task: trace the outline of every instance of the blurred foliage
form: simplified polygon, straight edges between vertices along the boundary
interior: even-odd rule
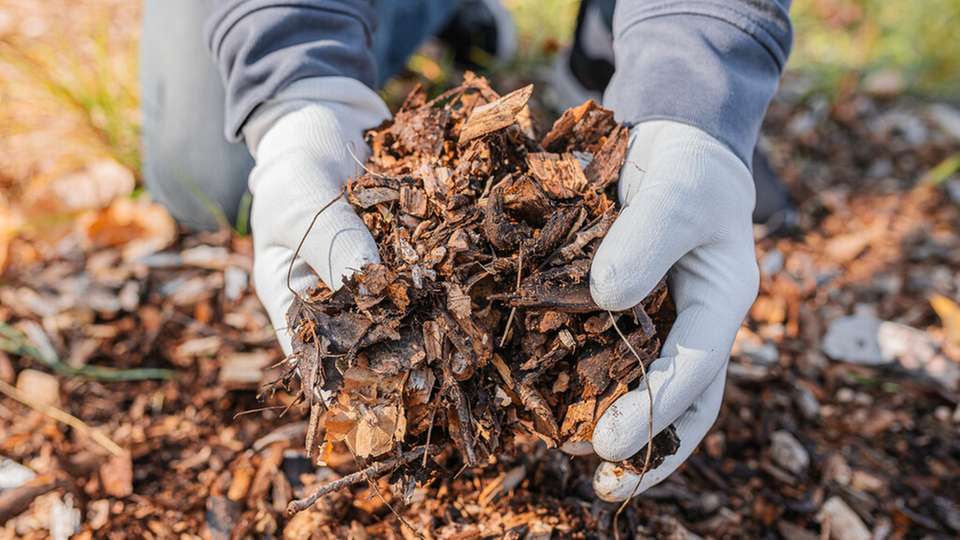
[[[868,77],[880,74],[901,79],[904,91],[943,97],[960,98],[960,0],[925,0],[921,2],[910,2],[906,0],[795,0],[792,12],[795,28],[795,44],[789,68],[814,76],[820,90],[833,90],[848,76]]]
[[[579,4],[579,0],[504,0],[505,5],[509,8],[514,16],[517,27],[518,39],[518,55],[516,62],[518,66],[527,66],[539,64],[568,42],[573,34]]]

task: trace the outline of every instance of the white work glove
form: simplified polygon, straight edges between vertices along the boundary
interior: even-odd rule
[[[245,137],[257,163],[250,175],[249,186],[253,196],[251,219],[254,247],[254,281],[257,293],[267,310],[284,352],[291,353],[291,331],[287,328],[286,313],[294,297],[287,285],[288,269],[297,247],[318,211],[340,194],[349,177],[356,175],[369,153],[362,136],[364,129],[379,125],[390,113],[377,94],[356,80],[338,77],[298,80],[272,101],[262,105],[244,129]],[[369,262],[379,262],[377,246],[366,227],[343,196],[317,218],[293,265],[290,287],[299,293],[316,285],[318,277],[334,290],[341,286],[343,279]]]
[[[622,211],[598,250],[590,273],[592,297],[601,308],[622,311],[641,302],[669,270],[669,286],[679,314],[662,350],[662,356],[647,369],[654,400],[653,429],[655,434],[674,423],[681,442],[678,452],[644,475],[641,486],[637,487],[638,476],[605,462],[595,471],[594,486],[599,498],[619,502],[664,480],[690,456],[716,419],[722,399],[729,354],[737,331],[757,293],[759,276],[755,256],[751,216],[756,197],[751,172],[729,148],[705,132],[685,124],[660,120],[641,123],[632,129],[631,143],[618,187]],[[619,398],[600,419],[593,434],[593,451],[610,463],[633,457],[648,441],[649,398],[644,383],[637,389]]]

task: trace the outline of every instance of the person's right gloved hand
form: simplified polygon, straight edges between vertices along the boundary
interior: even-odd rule
[[[254,282],[257,293],[267,311],[285,353],[291,353],[291,333],[287,328],[286,313],[294,297],[290,288],[299,293],[315,285],[318,278],[332,289],[340,288],[344,278],[368,263],[380,261],[377,246],[363,222],[343,196],[319,215],[311,229],[310,224],[321,208],[339,197],[349,177],[356,175],[369,153],[363,139],[363,131],[377,125],[389,116],[389,111],[374,91],[354,79],[332,78],[305,79],[293,84],[286,95],[260,106],[243,131],[257,164],[250,175],[249,186],[253,196],[251,219],[254,248]],[[293,266],[288,289],[287,280],[291,259],[310,228]]]

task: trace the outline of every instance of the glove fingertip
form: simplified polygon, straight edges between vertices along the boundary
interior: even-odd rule
[[[568,441],[563,444],[560,449],[569,455],[574,456],[582,456],[589,455],[594,453],[593,447],[590,441]]]
[[[618,282],[618,273],[613,265],[597,256],[592,263],[589,278],[591,296],[596,304],[601,308],[607,310],[618,310],[625,309],[631,306],[623,306],[622,287]]]
[[[301,255],[327,285],[334,290],[341,288],[344,280],[363,268],[366,264],[380,262],[380,258],[376,243],[364,224],[354,215],[350,215],[350,220],[337,224],[334,231],[324,230],[313,242],[304,246]]]
[[[621,461],[632,456],[642,447],[645,442],[647,428],[645,420],[642,420],[642,415],[646,414],[646,407],[641,403],[637,402],[635,392],[631,392],[623,396],[607,409],[595,426],[592,439],[594,452],[602,458],[609,461]],[[631,414],[626,411],[636,411]]]
[[[598,466],[595,472],[593,482],[594,491],[599,498],[608,502],[621,502],[640,492],[637,488],[640,477],[613,463],[605,462]]]

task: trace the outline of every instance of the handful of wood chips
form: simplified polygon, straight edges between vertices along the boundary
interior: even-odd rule
[[[307,454],[320,461],[333,444],[342,442],[366,464],[389,461],[410,468],[429,468],[428,460],[401,459],[413,449],[446,448],[467,467],[481,465],[517,438],[537,437],[550,447],[590,439],[597,420],[616,399],[642,382],[642,367],[656,358],[676,313],[664,282],[635,308],[613,314],[600,309],[591,299],[588,276],[593,255],[618,214],[615,187],[627,150],[629,130],[615,121],[612,113],[591,101],[565,112],[542,139],[536,136],[527,104],[533,89],[531,85],[500,97],[483,78],[467,73],[463,84],[429,101],[422,89],[414,90],[393,119],[365,134],[372,153],[361,174],[349,181],[346,195],[378,243],[382,262],[365,266],[334,293],[321,284],[291,307],[287,317],[294,332],[294,350],[280,384],[298,391],[312,412],[307,435]],[[653,468],[680,444],[672,427],[654,438]],[[642,466],[645,449],[628,462]]]

